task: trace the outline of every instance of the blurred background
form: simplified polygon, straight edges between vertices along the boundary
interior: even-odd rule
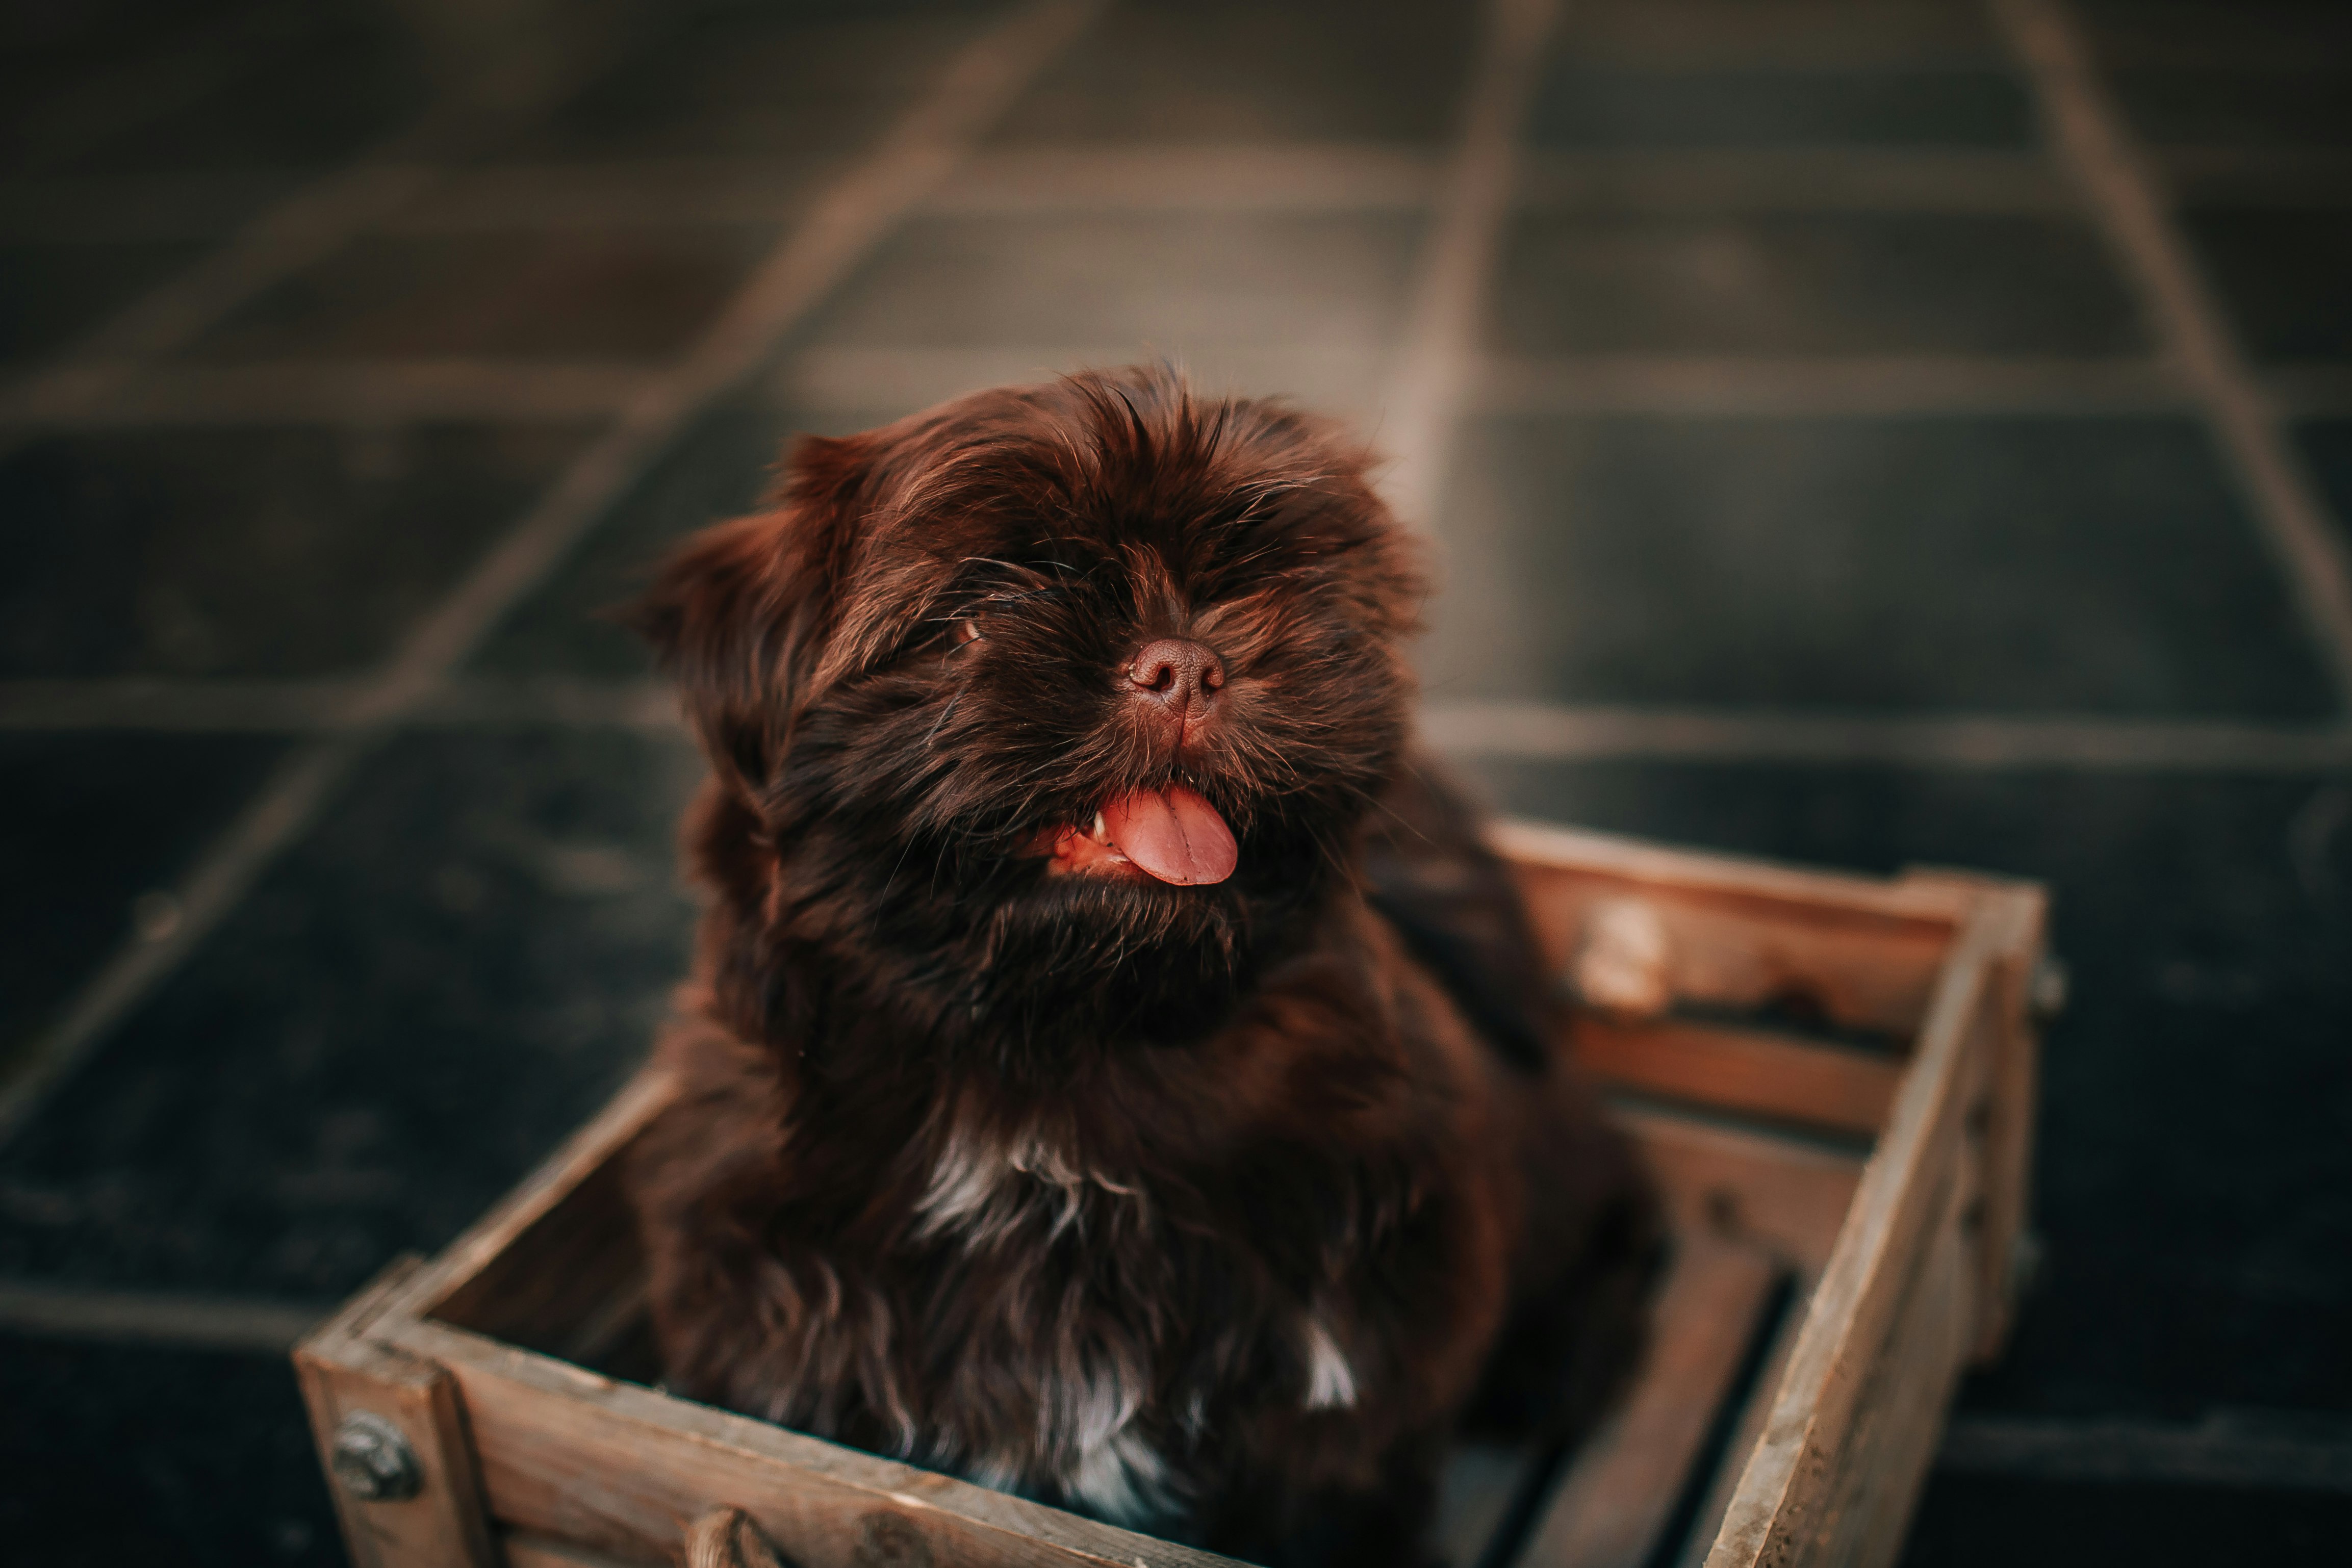
[[[342,1556],[283,1349],[397,1251],[439,1247],[605,1098],[639,1058],[688,948],[670,826],[700,769],[631,642],[592,617],[668,538],[749,505],[786,434],[860,428],[978,384],[1166,355],[1213,387],[1284,393],[1349,419],[1395,457],[1386,483],[1444,562],[1423,659],[1429,734],[1507,810],[1708,847],[1881,871],[1925,861],[2047,878],[2074,997],[2048,1040],[2038,1176],[2042,1263],[2007,1361],[1968,1385],[1906,1551],[1910,1563],[2341,1562],[2352,1506],[2352,6],[2143,0],[1238,0],[657,4],[614,0],[12,0],[0,30],[0,1552],[21,1561],[334,1563]]]

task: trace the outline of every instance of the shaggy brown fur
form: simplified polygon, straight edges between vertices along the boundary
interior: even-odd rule
[[[1401,651],[1423,591],[1412,549],[1363,478],[1367,456],[1325,425],[1266,402],[1198,401],[1167,372],[1131,371],[980,393],[862,436],[802,442],[769,510],[699,535],[669,562],[643,610],[715,768],[686,829],[692,868],[712,894],[695,975],[660,1053],[688,1089],[642,1147],[634,1176],[669,1379],[689,1395],[1139,1528],[1264,1561],[1399,1562],[1418,1552],[1438,1455],[1492,1362],[1495,1403],[1584,1407],[1630,1361],[1653,1211],[1630,1155],[1548,1049],[1557,1022],[1522,909],[1464,810],[1405,750],[1410,679]],[[1179,886],[1122,862],[1086,824],[1132,793],[1205,801],[1238,854],[1225,880]],[[1170,637],[1193,664],[1145,670],[1138,650]]]

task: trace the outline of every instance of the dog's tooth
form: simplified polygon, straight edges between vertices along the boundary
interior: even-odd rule
[[[1108,844],[1109,841],[1107,825],[1103,812],[1099,810],[1095,813],[1091,825],[1091,835],[1097,841]]]

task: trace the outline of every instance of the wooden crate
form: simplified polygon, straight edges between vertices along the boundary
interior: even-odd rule
[[[1567,1460],[1466,1453],[1454,1472],[1449,1542],[1459,1562],[1494,1550],[1498,1529],[1529,1565],[1882,1563],[1893,1561],[1961,1368],[2002,1343],[2025,1197],[2035,1069],[2030,1001],[2042,950],[2044,901],[2036,886],[1932,870],[1885,881],[1797,870],[1510,822],[1496,834],[1521,874],[1545,943],[1564,975],[1586,974],[1630,939],[1672,994],[1665,1012],[1580,1015],[1573,1046],[1607,1083],[1665,1189],[1676,1238],[1647,1364],[1618,1415]],[[800,1568],[882,1564],[1213,1564],[1215,1557],[668,1396],[649,1385],[641,1258],[620,1188],[620,1158],[670,1090],[645,1075],[439,1259],[400,1261],[297,1349],[295,1360],[357,1564],[650,1564],[677,1561],[689,1522],[724,1506],[742,1509]]]

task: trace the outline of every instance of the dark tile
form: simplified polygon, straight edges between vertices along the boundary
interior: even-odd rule
[[[58,350],[152,287],[184,267],[204,250],[194,244],[160,242],[108,245],[18,243],[0,246],[0,361],[32,360]]]
[[[362,435],[312,430],[231,429],[99,434],[43,439],[0,462],[0,530],[9,566],[0,576],[0,674],[58,677],[125,674],[299,675],[347,671],[382,656],[551,478],[585,439],[576,429],[430,426]]]
[[[2186,214],[2185,225],[2227,304],[2242,342],[2256,358],[2283,361],[2352,358],[2352,293],[2344,284],[2352,274],[2352,191],[2347,192],[2347,206],[2337,210],[2276,210],[2211,208]]]
[[[482,355],[661,358],[677,350],[714,316],[774,240],[763,227],[680,226],[670,229],[366,237],[268,290],[197,340],[185,352],[198,359],[425,357]]]
[[[79,275],[87,267],[107,278],[131,269],[133,257],[169,251],[167,271],[205,255],[205,247],[226,241],[264,209],[284,199],[304,182],[298,172],[263,169],[93,175],[0,176],[0,240],[23,282],[9,286],[16,294],[33,288],[64,291],[87,288]],[[41,329],[37,321],[19,324],[19,331]]]
[[[2352,419],[2308,423],[2296,432],[2297,442],[2331,508],[2336,525],[2347,548],[2352,548]]]
[[[1392,214],[1285,216],[1192,214],[996,218],[934,217],[911,224],[881,250],[812,324],[806,340],[814,344],[927,349],[1006,345],[1049,350],[1078,346],[1146,357],[1213,345],[1375,347],[1394,340],[1424,224],[1420,217]]]
[[[131,122],[178,107],[176,101],[200,95],[224,47],[248,42],[265,58],[290,17],[266,17],[262,5],[182,5],[167,0],[131,4],[92,0],[86,4],[21,4],[0,8],[0,166],[21,170],[57,166],[88,151],[90,141],[121,133]],[[227,64],[230,71],[259,66],[241,50]],[[198,78],[193,96],[186,86],[190,77]]]
[[[1338,0],[1288,5],[1160,0],[1113,10],[1048,71],[1006,118],[996,137],[1010,142],[1326,141],[1442,141],[1454,133],[1469,64],[1475,13],[1463,7]]]
[[[2054,946],[2072,967],[2071,1003],[2045,1042],[2036,1169],[2036,1223],[2048,1240],[2046,1267],[2003,1363],[1969,1388],[1969,1406],[2021,1413],[2189,1419],[2220,1405],[2311,1411],[2352,1410],[2352,1343],[2342,1332],[2352,1268],[2352,783],[2321,778],[2263,779],[1643,763],[1486,764],[1475,770],[1502,806],[1529,815],[1714,848],[1884,872],[1917,861],[2045,878],[2055,894]]]
[[[2111,87],[2133,130],[2145,141],[2162,147],[2345,147],[2352,144],[2352,69],[2345,69],[2346,53],[2340,45],[2333,55],[2313,57],[2305,68],[2271,71],[2137,70],[2116,74]]]
[[[1539,418],[1492,419],[1467,430],[1439,531],[1450,555],[1427,664],[1433,694],[1669,704],[2319,716],[2333,711],[2333,696],[2282,584],[2200,429],[2177,420]]]
[[[167,888],[208,840],[245,802],[285,748],[281,741],[246,737],[139,735],[15,736],[0,736],[0,861],[8,870],[0,880],[0,1071],[67,996],[132,932],[134,898]],[[169,919],[168,905],[149,917]]]
[[[2074,10],[2090,35],[2101,62],[2117,69],[2149,67],[2197,69],[2280,70],[2307,69],[2344,61],[2352,48],[2352,14],[2335,0],[2075,0]]]
[[[2006,54],[1981,5],[1964,0],[1589,0],[1561,8],[1555,26],[1556,52],[1577,63],[1664,68],[1886,68],[2005,63]]]
[[[263,9],[257,0],[83,0],[72,5],[22,5],[0,11],[0,80],[21,91],[52,86],[62,91],[84,86],[89,78],[146,47],[158,33],[169,38],[170,29],[218,26],[224,18]]]
[[[2034,134],[2031,100],[2021,81],[1999,71],[1758,72],[1628,72],[1576,68],[1553,71],[1541,89],[1530,114],[1529,141],[1539,146],[1583,148],[1782,147],[1824,145],[1929,147],[2006,147],[2030,145]]]
[[[262,1564],[341,1564],[346,1559],[290,1364],[287,1358],[114,1345],[79,1344],[7,1336],[0,1339],[0,1527],[13,1561],[111,1567],[156,1563],[240,1568]]]
[[[607,614],[643,590],[648,569],[668,547],[697,528],[749,511],[757,503],[789,438],[801,433],[844,434],[883,422],[880,418],[845,414],[824,417],[730,406],[712,413],[670,451],[622,500],[543,586],[495,632],[475,661],[475,667],[504,674],[562,674],[621,678],[646,674],[651,663],[642,643]]]
[[[422,113],[433,99],[435,83],[420,40],[371,12],[354,10],[261,68],[226,80],[197,102],[142,121],[72,161],[84,172],[282,166],[323,167],[352,156]]]
[[[672,875],[674,821],[700,768],[685,742],[576,731],[499,737],[449,733],[405,737],[372,758],[344,799],[176,976],[0,1152],[0,1274],[330,1300],[354,1288],[394,1253],[443,1246],[604,1102],[646,1050],[671,987],[683,974],[691,914]]]
[[[951,53],[993,7],[983,5],[740,5],[700,8],[548,115],[543,124],[516,140],[507,152],[554,157],[650,156],[677,154],[806,154],[841,152],[866,145],[938,80]]]
[[[2097,236],[2084,224],[2057,216],[1911,213],[1592,217],[1549,211],[1522,214],[1507,241],[1488,340],[1506,352],[1932,353],[2100,354],[2130,351],[2145,342],[2136,313]]]
[[[2259,1563],[2273,1568],[2337,1563],[2352,1529],[2352,1496],[2250,1489],[2061,1481],[1938,1473],[1930,1477],[1901,1561],[1908,1568],[1943,1568],[1998,1562],[2007,1568],[2073,1568],[2090,1563],[2133,1564],[2133,1568],[2204,1568],[2216,1563]]]

